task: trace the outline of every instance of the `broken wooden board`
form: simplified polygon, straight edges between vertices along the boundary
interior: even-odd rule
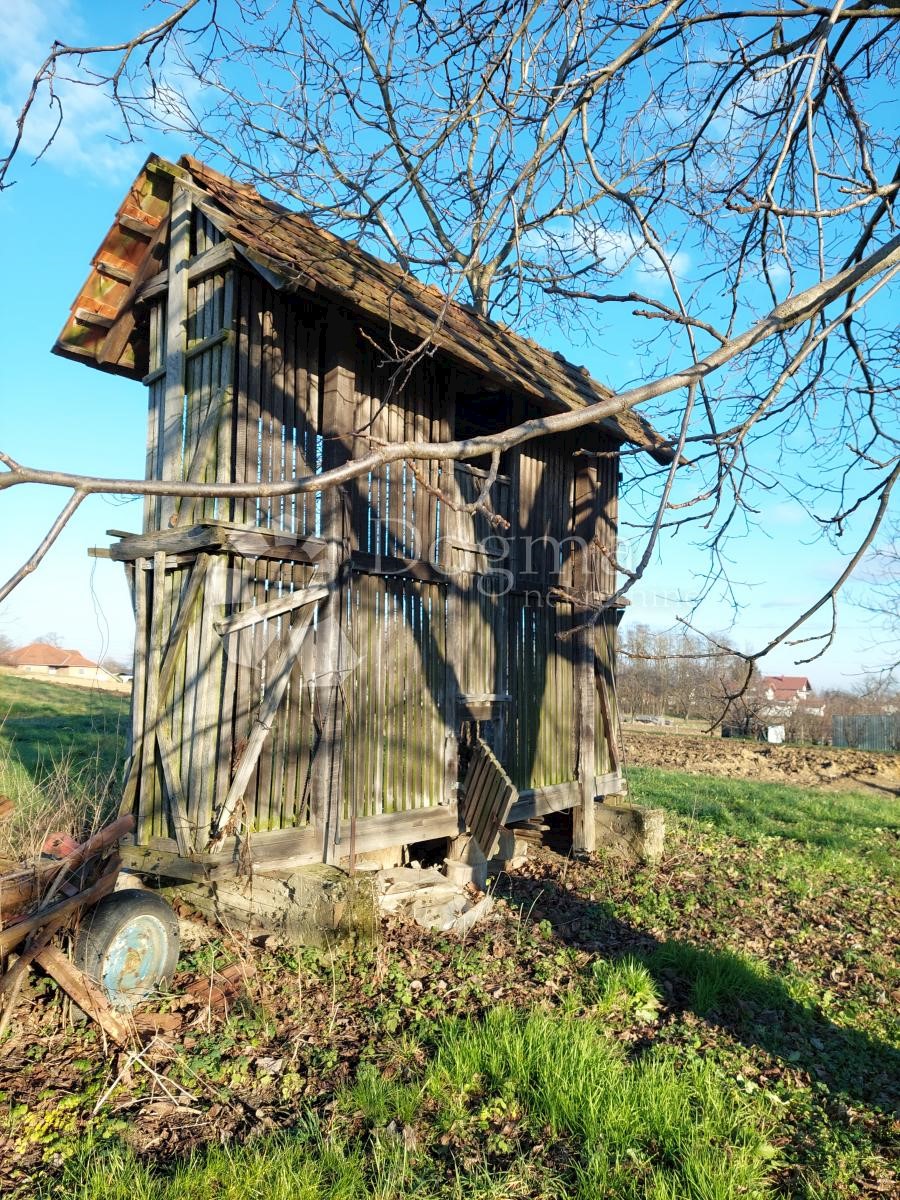
[[[473,750],[464,785],[463,816],[467,829],[485,855],[489,855],[502,825],[506,823],[510,812],[519,797],[518,790],[489,746],[479,738]]]

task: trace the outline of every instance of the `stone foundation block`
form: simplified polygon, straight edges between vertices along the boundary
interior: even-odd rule
[[[665,830],[664,810],[660,808],[644,808],[633,804],[601,802],[595,804],[596,849],[614,853],[632,862],[653,864],[659,861],[663,854]]]
[[[445,874],[448,882],[462,888],[470,883],[483,892],[486,886],[488,871],[486,858],[475,840],[467,834],[451,840],[449,854],[444,861]]]
[[[349,938],[370,938],[375,934],[376,908],[372,875],[350,876],[336,867],[316,864],[276,878],[255,873],[250,878],[181,886],[174,891],[209,919],[225,927],[251,936],[270,934],[299,945],[323,946]]]

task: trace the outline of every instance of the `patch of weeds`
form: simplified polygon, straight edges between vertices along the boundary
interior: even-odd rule
[[[385,1077],[373,1064],[363,1064],[359,1069],[355,1083],[340,1093],[340,1105],[345,1112],[362,1114],[366,1121],[375,1126],[384,1126],[392,1122],[405,1126],[412,1125],[416,1119],[422,1104],[422,1088]]]
[[[774,1126],[769,1108],[738,1091],[709,1060],[688,1060],[669,1048],[654,1048],[633,1062],[604,1034],[601,1020],[568,1019],[537,1011],[524,1015],[502,1008],[489,1013],[483,1023],[457,1022],[444,1027],[427,1080],[428,1090],[439,1104],[476,1105],[476,1115],[498,1100],[521,1111],[525,1125],[547,1128],[551,1137],[565,1139],[572,1150],[571,1168],[579,1197],[715,1196],[724,1197],[764,1196],[775,1153],[767,1137]]]
[[[661,1003],[660,992],[647,967],[632,956],[616,961],[598,960],[593,963],[590,972],[590,986],[589,999],[598,1015],[616,1015],[627,1021],[633,1020],[642,1023],[653,1023],[657,1018]]]
[[[699,1015],[703,1016],[723,1008],[732,1007],[741,999],[759,999],[771,991],[771,983],[766,965],[729,950],[710,952],[688,944],[674,940],[661,943],[647,957],[646,961],[651,971],[671,973],[689,986],[689,1006]]]

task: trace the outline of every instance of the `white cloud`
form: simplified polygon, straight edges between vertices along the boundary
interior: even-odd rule
[[[77,69],[74,62],[62,61],[53,89],[62,107],[63,119],[44,160],[66,173],[87,172],[103,177],[133,174],[136,162],[144,156],[135,146],[122,146],[113,139],[122,137],[122,124],[118,111],[103,88],[88,86],[68,78]],[[68,0],[18,0],[4,11],[3,34],[0,38],[0,125],[5,149],[15,137],[15,122],[30,88],[32,80],[55,38],[76,44],[84,35],[81,19]],[[49,90],[44,85],[39,91],[26,121],[20,153],[23,163],[36,157],[52,136],[59,119],[59,108],[51,103]]]
[[[635,285],[642,290],[652,292],[669,291],[668,276],[658,255],[629,230],[610,229],[601,225],[582,222],[578,224],[568,223],[530,232],[526,241],[531,254],[548,253],[554,249],[569,256],[602,260],[605,270],[614,274],[623,274],[630,269],[635,272]],[[686,251],[680,249],[667,253],[669,265],[678,282],[687,281],[692,264],[691,255]]]

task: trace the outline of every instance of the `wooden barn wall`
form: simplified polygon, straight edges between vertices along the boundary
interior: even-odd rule
[[[240,418],[236,425],[233,472],[235,480],[270,482],[313,474],[321,465],[322,445],[318,430],[320,398],[319,385],[320,322],[301,305],[285,299],[255,274],[241,273],[237,290],[237,336],[238,342],[236,388]],[[231,517],[236,522],[299,534],[316,534],[320,507],[313,493],[295,496],[234,502]]]
[[[575,735],[575,643],[569,635],[573,622],[573,605],[552,592],[558,585],[570,582],[573,523],[574,452],[577,443],[574,435],[561,435],[526,444],[511,456],[512,491],[519,504],[511,513],[514,589],[510,597],[511,656],[513,684],[509,770],[519,789],[549,786],[574,780],[577,762]]]
[[[613,762],[610,743],[617,744],[619,715],[615,683],[617,630],[622,609],[605,611],[595,630],[595,645],[598,696],[595,743],[596,773],[603,776],[622,764]],[[616,586],[616,572],[613,563],[617,548],[620,459],[613,444],[607,442],[597,460],[596,511],[596,539],[610,554],[595,553],[591,565],[592,576],[603,595],[613,594]],[[605,690],[605,696],[608,702],[608,714],[599,690],[602,686]]]
[[[435,806],[448,800],[446,732],[452,724],[450,665],[447,644],[447,586],[437,575],[416,580],[397,560],[431,569],[441,558],[440,534],[447,515],[437,494],[447,473],[445,463],[392,463],[349,486],[349,540],[356,566],[349,576],[343,608],[347,646],[343,649],[354,668],[346,673],[343,760],[344,817],[365,817]],[[354,347],[355,381],[353,425],[387,441],[444,439],[452,435],[445,402],[446,380],[430,361],[419,365],[399,390],[391,387],[390,372],[379,365],[380,353],[359,336]]]
[[[272,481],[313,472],[322,458],[318,428],[320,327],[302,307],[286,303],[256,275],[228,270],[207,274],[188,287],[183,406],[179,422],[165,412],[167,346],[165,298],[154,303],[149,311],[150,341],[148,475],[208,482],[231,479]],[[223,797],[279,652],[295,623],[312,618],[305,607],[219,635],[215,622],[289,595],[310,583],[314,569],[297,562],[229,555],[210,556],[165,695],[159,696],[158,679],[168,639],[197,563],[147,562],[137,573],[135,602],[146,611],[144,657],[134,691],[134,734],[152,729],[171,753],[145,757],[140,790],[139,829],[142,838],[173,836],[171,785],[183,795],[189,825],[201,840],[208,831],[215,802]],[[313,619],[301,661],[295,667],[245,794],[242,816],[257,831],[310,824],[311,758],[315,740],[311,679],[317,633]],[[170,512],[157,500],[145,508],[145,530],[190,525],[201,519],[226,520],[299,536],[316,533],[317,507],[314,499],[292,498],[246,501],[175,502]],[[216,243],[218,233],[201,218],[194,225],[192,249],[199,255]]]
[[[446,604],[442,586],[410,579],[355,573],[347,592],[347,631],[356,665],[345,683],[347,708],[344,723],[344,816],[365,817],[435,806],[445,800],[446,706]]]
[[[490,499],[508,529],[467,508],[479,497],[486,473],[481,464],[394,463],[348,486],[339,535],[352,566],[341,575],[340,622],[343,820],[449,804],[455,796],[457,739],[475,708],[490,742],[520,789],[551,786],[577,778],[579,641],[568,635],[580,618],[576,605],[553,589],[610,591],[615,572],[593,540],[614,547],[617,458],[577,454],[576,434],[535,441],[505,456]],[[279,651],[301,620],[311,627],[245,794],[240,819],[255,831],[317,825],[315,750],[321,735],[321,696],[311,684],[325,634],[317,612],[302,607],[222,633],[216,624],[316,583],[316,569],[284,556],[255,559],[235,553],[140,559],[134,570],[135,605],[145,638],[135,677],[134,730],[160,752],[144,755],[140,769],[139,837],[173,837],[181,803],[189,828],[202,843],[248,738]],[[173,411],[165,297],[151,303],[147,475],[203,481],[275,481],[321,471],[330,454],[322,433],[323,364],[333,352],[328,319],[299,299],[287,299],[254,273],[230,266],[193,280],[187,289],[183,408]],[[386,441],[450,439],[456,430],[452,371],[427,358],[396,388],[370,339],[354,329],[352,425]],[[296,537],[333,535],[331,508],[312,495],[247,501],[146,502],[145,530],[190,525],[200,519],[234,522]],[[605,618],[594,635],[600,673],[612,671],[614,620]],[[597,774],[610,770],[602,712],[591,712]],[[195,215],[190,251],[199,256],[217,244],[217,231]],[[176,652],[167,654],[168,638],[179,623],[186,627]],[[573,548],[572,534],[592,543],[584,554]]]

